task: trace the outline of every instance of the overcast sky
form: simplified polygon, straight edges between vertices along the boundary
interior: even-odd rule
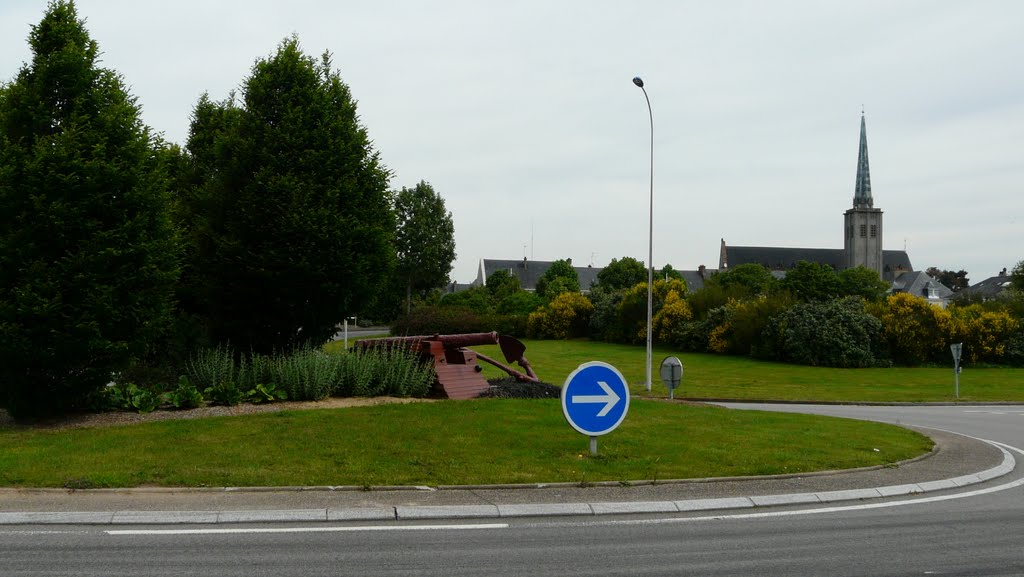
[[[281,40],[294,33],[307,53],[317,55],[327,50],[358,103],[361,120],[393,175],[392,189],[427,180],[443,196],[454,219],[458,255],[451,277],[461,283],[474,279],[480,258],[572,259],[574,264],[602,266],[624,255],[647,261],[651,129],[643,93],[630,79],[642,76],[654,111],[654,263],[680,269],[717,268],[720,238],[733,246],[843,247],[843,213],[853,202],[861,108],[866,112],[874,207],[884,210],[885,249],[907,249],[915,268],[967,269],[973,284],[1024,258],[1024,2],[1016,1],[584,1],[364,1],[78,0],[77,7],[102,52],[103,65],[120,72],[142,107],[143,120],[170,141],[185,144],[192,109],[203,91],[218,101],[242,84],[255,60],[272,54]],[[10,81],[30,58],[26,37],[45,11],[43,0],[0,0],[0,78]]]

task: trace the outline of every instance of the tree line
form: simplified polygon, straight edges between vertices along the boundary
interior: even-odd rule
[[[801,261],[780,280],[762,265],[746,264],[711,274],[699,289],[691,291],[679,273],[667,267],[656,273],[653,289],[652,341],[683,351],[749,356],[761,359],[821,366],[846,367],[908,366],[951,363],[949,344],[962,342],[964,364],[1024,366],[1024,260],[1007,277],[1014,286],[998,299],[980,302],[961,293],[944,308],[933,305],[920,296],[891,292],[891,284],[882,280],[876,272],[860,267],[837,271],[825,265]],[[487,278],[486,285],[444,297],[435,303],[425,303],[392,327],[397,332],[420,333],[495,330],[537,338],[590,338],[613,342],[638,344],[646,341],[647,269],[643,263],[625,256],[599,272],[596,283],[585,296],[580,290],[577,275],[568,261],[556,261],[538,282],[536,292],[523,291],[517,278],[505,271],[497,271]]]
[[[455,256],[453,220],[439,194],[424,180],[411,188],[389,189],[391,174],[358,118],[355,101],[326,53],[317,59],[302,52],[297,36],[284,39],[270,56],[257,59],[238,91],[219,101],[204,93],[194,107],[185,146],[168,143],[141,121],[140,106],[118,73],[99,65],[99,49],[70,0],[52,0],[28,39],[32,57],[11,81],[0,84],[0,405],[18,417],[80,409],[90,394],[105,386],[116,372],[136,363],[174,364],[200,348],[225,345],[254,354],[278,353],[327,341],[345,318],[369,313],[388,318],[398,314],[415,293],[445,284]]]

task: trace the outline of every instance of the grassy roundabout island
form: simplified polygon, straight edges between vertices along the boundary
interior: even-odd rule
[[[599,456],[589,456],[588,440],[566,425],[557,399],[481,399],[470,401],[444,401],[316,410],[291,410],[243,416],[169,420],[130,425],[53,430],[0,428],[0,487],[72,487],[353,485],[359,486],[622,481],[783,474],[893,464],[931,450],[929,438],[896,426],[820,416],[729,410],[718,407],[635,399],[622,426],[600,440]]]

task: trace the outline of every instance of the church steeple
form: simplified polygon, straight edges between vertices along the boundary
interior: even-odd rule
[[[858,209],[869,208],[873,208],[873,200],[871,192],[865,118],[862,111],[860,131],[860,139],[855,191],[855,195],[853,201],[853,208]]]
[[[865,118],[862,110],[860,133],[860,141],[855,194],[852,207],[845,212],[845,237],[844,250],[846,257],[846,267],[851,268],[861,266],[875,271],[881,276],[883,272],[883,253],[882,246],[883,232],[882,211],[874,207],[870,183]]]

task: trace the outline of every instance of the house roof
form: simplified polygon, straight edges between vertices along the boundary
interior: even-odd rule
[[[901,273],[893,283],[893,290],[896,292],[905,292],[917,296],[928,298],[929,289],[935,288],[937,295],[938,299],[947,300],[953,295],[953,291],[934,278],[923,271],[914,271]]]
[[[537,282],[554,262],[552,261],[488,259],[481,259],[477,280],[472,284],[481,285],[486,285],[486,280],[490,275],[499,270],[506,270],[518,279],[522,288],[530,291],[535,290]],[[580,287],[583,291],[588,291],[596,282],[598,272],[602,269],[593,267],[573,267],[578,275]]]
[[[1011,287],[1012,281],[1009,275],[1002,274],[988,278],[960,291],[963,294],[980,295],[986,299],[994,298]]]
[[[499,270],[506,270],[519,279],[522,288],[531,291],[535,290],[537,282],[554,262],[552,261],[489,259],[481,259],[477,278],[472,284],[476,286],[486,285],[486,280],[490,275]],[[702,274],[700,270],[688,271],[678,271],[686,281],[688,290],[692,292],[703,288],[705,279],[717,271],[707,268]],[[597,275],[602,271],[603,267],[574,267],[577,273],[581,290],[588,291],[597,283]]]
[[[804,261],[827,265],[837,270],[845,269],[845,250],[839,249],[772,247],[733,246],[726,245],[725,250],[724,261],[719,265],[731,267],[749,263],[760,264],[773,271],[787,270],[795,267],[797,262]],[[883,277],[891,281],[897,271],[913,271],[907,251],[883,250]]]

